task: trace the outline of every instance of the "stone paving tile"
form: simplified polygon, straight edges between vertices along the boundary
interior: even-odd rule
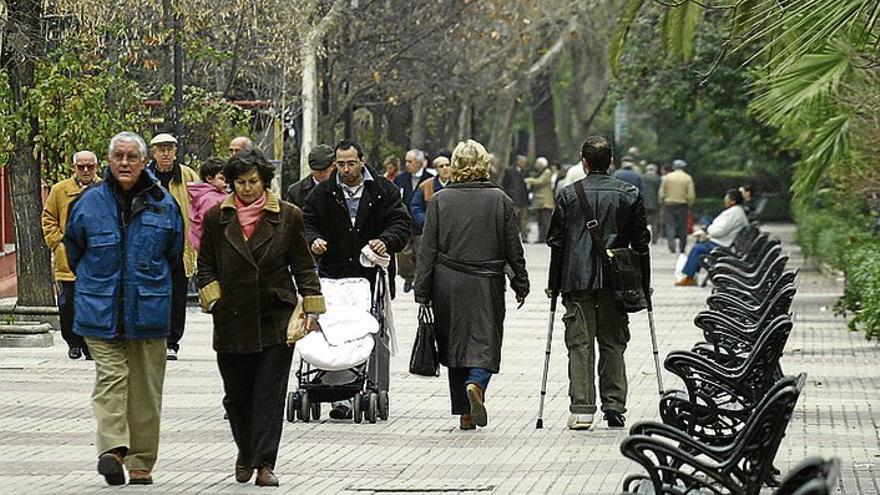
[[[547,249],[529,244],[526,249],[533,290],[524,308],[516,312],[510,292],[501,374],[494,377],[488,395],[490,427],[474,432],[459,432],[456,418],[450,416],[445,379],[417,378],[406,373],[417,308],[408,293],[394,304],[401,351],[392,361],[391,417],[388,422],[361,425],[325,419],[307,424],[286,422],[277,470],[282,484],[279,493],[366,494],[418,493],[501,494],[611,494],[619,492],[624,476],[642,471],[618,452],[626,431],[610,431],[601,420],[588,432],[567,431],[567,377],[561,311],[557,315],[543,431],[534,430],[548,317],[548,300],[540,295],[546,282]],[[266,493],[255,486],[235,484],[230,473],[236,452],[220,405],[221,385],[211,346],[211,319],[192,308],[179,360],[169,363],[165,388],[160,454],[153,487],[106,487],[95,473],[94,425],[88,400],[95,372],[89,362],[67,360],[59,335],[52,349],[0,349],[0,493],[107,493],[117,490],[147,493]],[[845,321],[834,316],[832,307],[841,290],[839,285],[809,267],[794,244],[791,226],[768,227],[785,240],[791,266],[801,267],[795,304],[796,323],[782,362],[787,373],[806,371],[810,376],[776,460],[784,471],[808,455],[840,456],[843,462],[840,494],[879,494],[880,448],[877,426],[880,416],[874,405],[880,400],[880,351],[877,344],[846,330]],[[691,322],[703,305],[709,289],[672,287],[673,256],[661,248],[655,251],[655,313],[661,356],[673,350],[688,348],[701,337]],[[627,353],[630,387],[628,422],[657,418],[657,388],[646,316],[631,315],[632,340]],[[663,379],[667,389],[681,384],[664,370]]]

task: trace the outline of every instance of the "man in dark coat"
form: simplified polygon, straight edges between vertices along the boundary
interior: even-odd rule
[[[335,152],[331,147],[325,144],[319,144],[308,153],[308,163],[311,170],[311,174],[289,187],[285,199],[302,209],[304,207],[305,199],[314,188],[318,184],[327,180],[335,169],[331,166],[335,158]]]
[[[404,292],[410,292],[415,277],[417,256],[419,249],[419,243],[421,236],[422,224],[416,221],[412,208],[412,198],[422,183],[433,178],[435,176],[426,169],[427,159],[425,154],[422,150],[412,149],[405,154],[405,171],[395,177],[394,182],[400,189],[403,202],[412,218],[411,225],[411,236],[407,245],[398,256],[399,272],[404,281]]]
[[[587,174],[586,178],[562,189],[557,197],[557,207],[553,215],[547,241],[552,250],[549,289],[552,298],[561,293],[566,312],[563,318],[565,325],[565,338],[569,359],[570,429],[583,430],[591,427],[596,410],[595,373],[595,341],[599,348],[599,388],[602,410],[610,428],[623,428],[625,421],[623,414],[626,410],[627,383],[624,354],[629,337],[628,317],[615,300],[613,294],[602,281],[601,265],[586,227],[589,220],[596,220],[605,249],[629,247],[640,255],[644,287],[648,287],[650,279],[649,233],[643,203],[636,187],[609,176],[607,171],[612,161],[612,146],[604,137],[594,136],[586,139],[582,149],[582,164]],[[580,203],[576,189],[581,184],[586,200],[595,215],[594,219],[585,218],[585,207]]]
[[[642,179],[644,187],[642,194],[647,215],[648,223],[651,229],[652,237],[652,244],[656,243],[662,235],[662,228],[661,215],[659,199],[659,190],[662,179],[658,172],[656,164],[648,164]]]
[[[621,162],[621,168],[615,171],[612,176],[615,178],[636,186],[640,194],[644,195],[644,187],[642,175],[639,172],[635,167],[635,163],[633,158],[629,156],[624,156]]]
[[[519,229],[524,243],[528,236],[528,211],[529,203],[528,188],[525,181],[527,160],[525,156],[517,155],[514,166],[509,167],[505,170],[502,185],[502,189],[511,199],[518,212]]]
[[[363,151],[359,144],[344,140],[335,147],[336,170],[328,180],[316,186],[306,199],[304,209],[307,241],[317,260],[319,276],[327,278],[363,277],[374,283],[378,274],[376,267],[366,267],[360,264],[361,250],[366,246],[379,255],[388,255],[392,257],[406,246],[410,233],[410,218],[397,187],[372,168],[365,165]],[[390,351],[385,334],[383,341],[378,342],[371,359],[375,360],[369,367],[372,381],[382,390],[388,391]],[[331,412],[332,419],[343,419],[351,416],[350,406],[343,402],[337,402]],[[389,290],[393,291],[393,264],[391,264]]]

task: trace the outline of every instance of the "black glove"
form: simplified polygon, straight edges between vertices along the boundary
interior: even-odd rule
[[[652,303],[651,274],[650,257],[649,253],[644,255],[640,256],[640,264],[642,280],[642,287],[648,305],[647,309],[652,312],[653,308]]]
[[[551,249],[551,254],[548,277],[548,287],[546,291],[547,296],[551,298],[558,296],[561,289],[562,279],[562,252],[558,249]]]

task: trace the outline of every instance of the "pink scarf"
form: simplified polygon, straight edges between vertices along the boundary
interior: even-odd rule
[[[264,193],[261,197],[250,204],[246,205],[242,202],[236,194],[234,197],[238,221],[241,227],[246,241],[250,238],[262,217],[263,206],[266,204],[268,194]]]

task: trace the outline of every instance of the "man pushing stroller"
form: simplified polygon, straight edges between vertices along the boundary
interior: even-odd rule
[[[364,267],[360,262],[361,252],[365,246],[381,257],[394,255],[404,249],[410,234],[410,219],[397,187],[375,170],[365,164],[363,151],[360,145],[343,139],[335,148],[335,170],[329,179],[317,185],[305,200],[304,209],[307,241],[317,260],[319,277],[334,279],[354,277],[366,278],[373,285],[377,279],[378,267]],[[373,352],[374,363],[369,367],[371,379],[381,391],[388,391],[389,385],[390,347],[385,337]],[[329,416],[334,419],[352,418],[350,401],[335,402]],[[389,267],[390,290],[393,297],[394,262]]]

